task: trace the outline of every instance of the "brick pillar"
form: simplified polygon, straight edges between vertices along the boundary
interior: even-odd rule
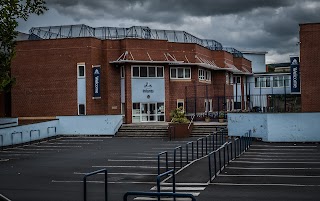
[[[132,99],[131,76],[131,65],[129,64],[125,64],[125,120],[127,124],[132,123]]]
[[[164,71],[165,87],[165,121],[169,122],[171,121],[170,116],[170,111],[172,110],[172,106],[170,104],[171,97],[170,96],[170,67],[168,65],[164,65]]]

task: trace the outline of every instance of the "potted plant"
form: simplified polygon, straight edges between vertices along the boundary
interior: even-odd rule
[[[225,116],[225,112],[224,111],[220,111],[219,114],[218,119],[219,117],[219,122],[222,123],[224,122]]]
[[[185,115],[185,112],[184,112],[182,107],[180,107],[175,109],[170,112],[171,122],[170,121],[169,126],[172,136],[172,137],[177,138],[189,137],[192,130],[192,123],[189,127],[190,122]]]
[[[210,122],[211,120],[209,116],[206,116],[205,118],[205,122]]]

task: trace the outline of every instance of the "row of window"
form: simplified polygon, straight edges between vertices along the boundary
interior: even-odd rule
[[[271,77],[266,76],[262,77],[256,77],[255,80],[255,87],[260,87],[267,88],[271,87],[271,86],[271,82],[273,84],[272,86],[275,87],[285,87],[283,86],[289,87],[290,83],[290,75],[282,75],[280,76],[272,76],[273,80],[271,81]]]

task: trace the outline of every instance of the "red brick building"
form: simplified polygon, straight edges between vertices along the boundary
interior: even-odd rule
[[[182,106],[189,113],[194,114],[224,110],[227,97],[233,97],[233,73],[245,80],[245,76],[251,72],[251,61],[224,50],[221,44],[213,40],[203,40],[195,37],[185,32],[158,30],[152,30],[146,27],[132,27],[127,29],[102,27],[103,28],[93,28],[83,25],[81,27],[71,26],[39,28],[31,29],[30,40],[19,41],[16,49],[17,54],[12,66],[12,74],[16,79],[16,84],[12,90],[12,116],[41,116],[123,114],[126,122],[170,121],[170,110]],[[223,101],[212,97],[224,97]],[[246,109],[244,102],[241,109]],[[238,93],[244,94],[243,90]]]
[[[320,112],[320,78],[320,23],[309,23],[307,24],[300,24],[300,58],[301,90],[301,98],[302,112]]]

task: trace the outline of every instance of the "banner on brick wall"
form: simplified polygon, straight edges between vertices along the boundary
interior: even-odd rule
[[[290,64],[291,70],[291,93],[301,93],[300,88],[300,72],[299,57],[290,57],[290,61],[291,65]]]
[[[97,66],[92,66],[93,72],[93,98],[96,99],[101,98],[100,79],[101,81],[101,66],[99,65]]]

